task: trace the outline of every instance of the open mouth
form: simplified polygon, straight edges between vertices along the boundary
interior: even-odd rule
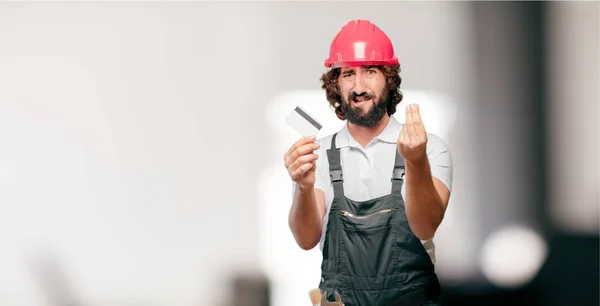
[[[361,106],[372,99],[371,98],[370,96],[355,96],[357,97],[353,97],[352,101],[354,106]]]

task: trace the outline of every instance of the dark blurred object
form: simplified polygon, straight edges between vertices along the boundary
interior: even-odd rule
[[[469,286],[453,288],[444,288],[442,294],[442,305],[447,306],[451,305],[472,306],[503,306],[507,305],[516,306],[535,306],[542,305],[537,297],[528,293],[528,289],[526,288],[511,290],[497,288],[490,285],[469,285]]]
[[[600,261],[600,240],[599,236],[580,236],[562,234],[558,234],[549,241],[549,254],[546,262],[534,280],[526,286],[512,290],[499,288],[486,284],[481,285],[471,284],[458,287],[443,289],[443,306],[457,305],[466,306],[477,305],[494,306],[498,305],[525,306],[596,306],[600,304]]]
[[[235,306],[270,306],[270,285],[268,280],[264,275],[252,273],[254,274],[239,274],[234,276],[231,281],[231,290],[232,288],[231,303],[228,305]]]
[[[549,257],[537,277],[532,284],[532,291],[540,298],[541,305],[560,306],[576,305],[581,306],[594,306],[600,304],[600,261],[600,236],[587,236],[579,235],[557,234],[549,243],[550,248]]]

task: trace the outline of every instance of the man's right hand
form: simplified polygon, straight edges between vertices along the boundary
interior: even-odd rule
[[[304,188],[314,185],[315,181],[316,160],[319,158],[313,152],[319,148],[319,144],[315,143],[316,138],[312,136],[309,137],[304,137],[294,143],[284,155],[285,165],[291,178],[299,187]]]

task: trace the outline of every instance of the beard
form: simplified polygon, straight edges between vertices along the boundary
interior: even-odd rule
[[[353,124],[367,128],[373,127],[380,122],[384,115],[387,114],[387,106],[389,102],[389,96],[385,88],[382,95],[378,97],[367,93],[365,93],[358,95],[352,91],[347,100],[343,99],[342,109],[346,119]],[[353,101],[356,101],[356,97],[361,97],[365,100],[374,99],[370,109],[364,113],[363,110],[352,105]]]

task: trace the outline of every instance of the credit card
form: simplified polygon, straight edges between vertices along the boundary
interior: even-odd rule
[[[322,127],[322,126],[314,117],[309,114],[303,109],[301,107],[297,106],[288,116],[286,119],[287,124],[299,133],[302,137],[311,136],[316,136]]]

